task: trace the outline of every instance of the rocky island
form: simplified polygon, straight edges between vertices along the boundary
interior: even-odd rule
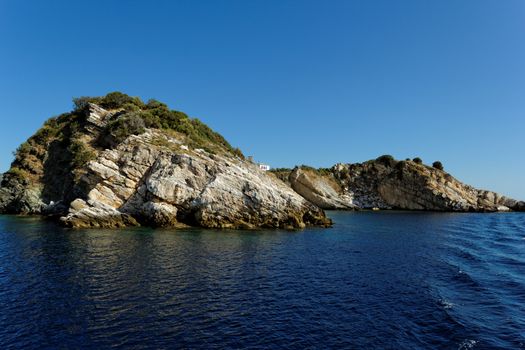
[[[430,167],[417,160],[396,161],[390,155],[359,164],[337,164],[329,169],[315,169],[305,166],[266,172],[245,158],[241,151],[232,147],[224,138],[204,124],[155,100],[145,102],[115,91],[103,97],[83,97],[74,99],[75,110],[48,120],[42,128],[17,149],[11,168],[0,179],[0,214],[44,215],[57,218],[67,227],[82,228],[92,227],[111,228],[145,225],[157,227],[199,226],[209,228],[302,228],[308,226],[330,226],[331,222],[322,209],[393,209],[455,211],[498,211],[525,210],[525,204],[489,191],[478,190],[461,183],[438,166]]]
[[[301,228],[307,226],[330,226],[331,222],[322,210],[309,202],[279,180],[245,159],[240,151],[231,147],[225,139],[197,119],[192,119],[183,113],[168,109],[166,105],[154,100],[144,103],[139,99],[116,92],[99,98],[86,97],[74,99],[75,109],[50,120],[34,135],[18,148],[10,170],[4,174],[0,191],[0,213],[19,214],[38,214],[56,217],[66,226],[78,228],[89,227],[111,228],[144,225],[163,227],[186,225],[214,228]]]

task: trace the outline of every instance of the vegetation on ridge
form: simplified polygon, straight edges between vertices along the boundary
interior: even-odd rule
[[[350,177],[350,173],[349,168],[366,164],[377,170],[380,167],[392,168],[399,172],[403,171],[410,163],[413,164],[421,165],[431,170],[431,167],[424,164],[421,158],[417,157],[412,159],[408,158],[404,160],[397,160],[391,155],[387,155],[378,156],[378,158],[361,163],[350,164],[346,167],[336,170],[333,168],[315,168],[310,166],[304,165],[299,166],[300,169],[313,172],[318,175],[323,176],[328,176],[333,177],[341,181],[347,181]],[[289,176],[293,169],[287,168],[274,168],[269,171],[283,181],[287,182]],[[432,168],[444,171],[443,165],[440,161],[436,161],[432,164]],[[446,178],[450,177],[450,174],[445,173]]]
[[[145,128],[152,128],[176,131],[187,136],[190,147],[205,149],[212,152],[218,152],[221,148],[239,157],[243,158],[242,152],[238,148],[234,148],[225,140],[223,136],[215,132],[205,124],[198,119],[188,117],[185,113],[169,109],[167,105],[151,98],[146,104],[139,97],[131,97],[119,92],[112,92],[103,97],[81,97],[73,99],[75,111],[81,111],[86,108],[89,103],[94,103],[107,110],[119,110],[105,131],[111,140],[103,146],[114,146],[122,141],[130,135],[136,135],[144,132]],[[108,141],[108,136],[104,140]]]
[[[188,117],[185,113],[169,109],[166,104],[152,99],[145,103],[139,97],[132,97],[119,92],[113,92],[101,97],[79,97],[73,99],[74,109],[70,112],[48,119],[41,128],[14,152],[15,158],[6,176],[7,180],[26,185],[44,183],[44,196],[49,199],[62,198],[70,191],[75,180],[80,175],[85,164],[96,157],[97,153],[108,148],[114,148],[129,136],[142,134],[148,127],[174,133],[181,137],[188,146],[194,148],[201,148],[211,153],[229,153],[244,159],[240,150],[231,146],[224,138],[199,120]],[[91,102],[111,112],[107,126],[98,132],[99,136],[93,139],[87,119],[87,110]]]
[[[433,167],[439,170],[443,171],[444,169],[444,168],[441,162],[439,161],[435,161],[434,163],[433,161],[432,167]]]

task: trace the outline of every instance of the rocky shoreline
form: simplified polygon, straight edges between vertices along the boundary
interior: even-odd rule
[[[184,113],[170,110],[160,102],[150,101],[146,104],[139,100],[120,93],[113,93],[101,98],[82,98],[75,101],[77,109],[51,119],[40,130],[18,149],[11,169],[0,177],[0,214],[43,215],[56,217],[66,226],[76,228],[115,228],[144,225],[158,227],[198,226],[208,228],[278,228],[295,229],[310,226],[327,227],[331,225],[323,210],[395,209],[475,212],[525,210],[525,204],[488,191],[477,190],[460,182],[444,171],[409,160],[397,161],[388,156],[358,164],[337,164],[328,170],[304,167],[267,173],[245,158],[240,151],[231,147],[222,137],[197,120],[188,118]]]

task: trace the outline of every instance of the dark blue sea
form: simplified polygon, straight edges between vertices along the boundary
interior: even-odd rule
[[[393,212],[329,212],[336,224],[330,229],[308,229],[301,231],[275,231],[155,230],[147,229],[111,230],[69,230],[37,218],[0,217],[0,349],[374,349],[525,349],[525,213],[491,214],[413,213]]]

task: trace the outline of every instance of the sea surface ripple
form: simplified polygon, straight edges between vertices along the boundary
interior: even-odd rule
[[[336,224],[330,229],[238,231],[129,229],[125,230],[68,230],[41,219],[0,216],[0,349],[242,349],[525,349],[525,213],[488,214],[391,212],[328,212]]]

